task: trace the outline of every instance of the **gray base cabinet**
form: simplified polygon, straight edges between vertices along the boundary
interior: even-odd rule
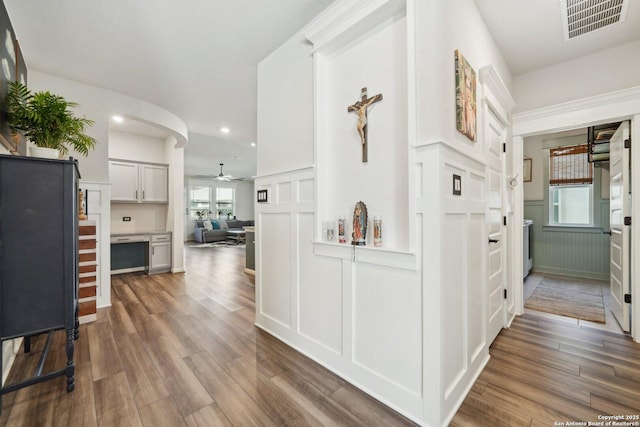
[[[246,269],[255,271],[255,231],[246,231]]]
[[[149,244],[149,274],[161,273],[162,272],[167,272],[171,270],[171,257],[172,251],[171,249],[172,245],[171,234],[167,233],[167,234],[152,235]]]

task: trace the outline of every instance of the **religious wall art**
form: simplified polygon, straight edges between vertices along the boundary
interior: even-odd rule
[[[455,52],[455,71],[456,93],[456,126],[458,131],[465,135],[472,141],[476,142],[476,73],[458,49]]]
[[[367,223],[368,222],[367,211],[366,205],[360,200],[355,206],[353,217],[352,245],[357,245],[361,246],[366,245]]]
[[[375,95],[370,98],[367,97],[367,88],[365,87],[361,89],[361,99],[352,105],[348,106],[348,112],[356,112],[358,115],[356,129],[358,133],[362,147],[362,162],[367,164],[368,160],[367,115],[367,110],[369,106],[383,99],[382,94]]]

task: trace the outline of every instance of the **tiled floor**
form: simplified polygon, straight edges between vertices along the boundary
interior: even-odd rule
[[[611,312],[610,307],[610,290],[608,282],[590,279],[579,279],[582,281],[595,284],[600,284],[602,288],[605,309],[606,323],[604,324],[592,322],[533,310],[525,308],[525,313],[535,313],[537,316],[550,318],[563,321],[581,326],[589,327],[617,333],[624,334],[618,323]],[[543,279],[552,280],[556,277],[563,278],[563,276],[539,273],[531,273],[524,279],[524,302],[528,299]],[[577,278],[570,278],[574,280]]]

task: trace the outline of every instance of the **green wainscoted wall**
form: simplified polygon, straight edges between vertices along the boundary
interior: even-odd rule
[[[544,201],[524,201],[524,218],[533,220],[533,271],[541,273],[549,273],[605,280],[609,280],[610,236],[602,233],[603,229],[574,230],[567,228],[558,229],[554,230],[544,226]],[[600,216],[605,231],[609,230],[609,200],[599,200]]]

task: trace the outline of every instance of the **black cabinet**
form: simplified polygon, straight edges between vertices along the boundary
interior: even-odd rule
[[[37,371],[36,376],[20,383],[4,387],[2,394],[58,376],[66,375],[68,392],[74,389],[73,341],[77,331],[78,253],[78,210],[77,201],[79,176],[76,162],[2,155],[0,159],[0,336],[2,340],[25,336],[25,351],[31,336],[62,329],[66,332],[67,365],[58,371],[41,375],[42,365]]]

